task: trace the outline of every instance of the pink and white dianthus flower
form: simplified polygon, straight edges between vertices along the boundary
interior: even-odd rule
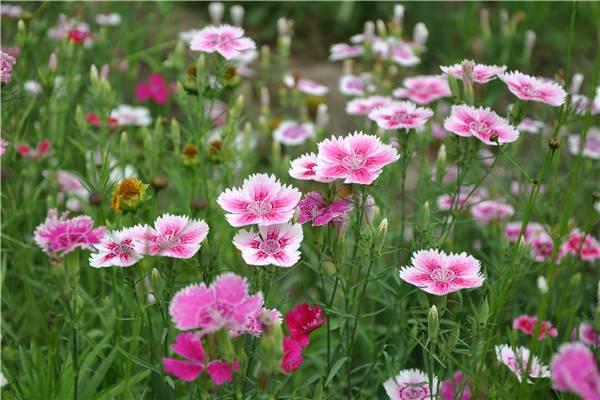
[[[401,66],[405,67],[409,67],[414,66],[420,63],[421,59],[416,55],[411,45],[405,42],[401,41],[395,41],[389,45],[388,52],[388,56],[392,61]]]
[[[481,287],[485,278],[481,273],[481,266],[479,260],[465,253],[456,254],[452,253],[448,254],[442,251],[435,249],[421,250],[413,253],[410,266],[405,266],[400,269],[400,278],[405,281],[419,288],[428,293],[440,296],[463,289]]]
[[[569,149],[572,155],[578,155],[581,153],[582,156],[596,160],[600,160],[600,129],[595,127],[588,130],[587,137],[582,150],[581,141],[581,136],[577,135],[570,135],[568,138]]]
[[[497,359],[510,369],[517,377],[520,383],[524,377],[523,375],[528,371],[528,378],[550,378],[550,372],[547,366],[542,363],[536,355],[532,357],[528,348],[521,346],[514,349],[506,344],[498,345],[495,348]],[[527,379],[527,383],[533,383],[528,379]]]
[[[264,307],[258,309],[254,315],[250,315],[246,323],[238,330],[230,330],[229,332],[230,336],[235,337],[245,334],[248,334],[256,337],[260,337],[263,333],[264,329],[262,318],[266,317],[272,321],[277,321],[280,323],[282,319],[281,313],[276,309],[268,309]]]
[[[367,90],[368,84],[363,77],[352,75],[344,75],[340,78],[339,85],[339,89],[342,94],[348,96],[363,96]]]
[[[550,367],[552,383],[553,388],[559,391],[575,393],[585,400],[595,400],[600,399],[600,372],[594,355],[592,351],[581,343],[566,343],[560,346],[558,353],[553,356]]]
[[[253,40],[244,36],[244,29],[225,24],[218,26],[209,26],[197,32],[191,40],[189,48],[193,51],[199,51],[209,53],[217,52],[227,60],[231,59],[245,51],[255,49],[256,45]]]
[[[502,73],[506,70],[506,66],[502,66],[479,64],[475,64],[472,74],[473,82],[484,84],[489,82],[495,79],[497,75]],[[450,66],[440,66],[441,70],[446,74],[451,73],[456,79],[463,80],[462,69],[462,64],[458,63]]]
[[[115,266],[122,267],[128,267],[133,265],[143,258],[143,255],[139,253],[135,250],[136,242],[136,236],[132,228],[123,228],[125,229],[107,232],[104,236],[100,243],[94,245],[96,252],[92,253],[89,260],[91,267],[99,268]]]
[[[487,194],[487,191],[482,188],[474,191],[472,187],[466,186],[462,186],[457,195],[451,194],[445,194],[438,196],[436,201],[438,209],[444,211],[450,210],[454,206],[455,209],[460,210],[467,206],[471,206],[482,201]]]
[[[456,371],[451,378],[446,379],[441,383],[439,391],[440,397],[441,400],[469,400],[471,397],[471,393],[470,382],[466,380],[462,371]]]
[[[425,107],[418,107],[413,103],[409,101],[401,101],[399,102],[393,102],[386,106],[377,108],[370,112],[368,116],[371,120],[375,121],[380,128],[388,130],[403,129],[409,130],[424,126],[433,115],[433,111]]]
[[[318,162],[315,168],[317,175],[327,178],[342,179],[348,184],[352,183],[369,185],[373,183],[382,172],[383,167],[398,160],[399,156],[396,150],[389,145],[383,144],[378,137],[364,134],[360,131],[345,137],[333,137],[319,143]]]
[[[16,61],[14,57],[8,54],[3,51],[0,51],[0,83],[5,84],[9,83],[12,77],[12,71]]]
[[[320,84],[312,80],[298,77],[297,78],[290,74],[286,74],[283,79],[283,83],[289,88],[294,88],[308,95],[321,97],[327,94],[329,90],[326,86]]]
[[[438,99],[451,96],[451,92],[446,77],[435,75],[422,75],[406,78],[403,82],[403,88],[394,89],[393,94],[394,97],[407,98],[420,105],[428,104]]]
[[[21,6],[10,4],[1,4],[0,7],[0,15],[9,16],[7,17],[14,18],[20,18],[23,13],[23,9]]]
[[[531,248],[530,253],[532,258],[536,261],[542,262],[550,259],[554,248],[554,243],[551,237],[543,226],[538,223],[533,222],[528,224],[523,235],[524,243],[528,244]],[[508,240],[512,242],[517,242],[518,238],[522,226],[522,222],[512,222],[507,224],[505,230],[505,234]]]
[[[232,380],[233,373],[237,371],[239,364],[237,360],[230,364],[224,361],[216,360],[208,362],[202,344],[201,338],[197,333],[191,332],[177,334],[175,343],[170,346],[173,352],[185,358],[186,359],[163,358],[163,367],[165,371],[183,381],[190,382],[195,380],[202,372],[206,371],[215,384],[219,385]]]
[[[104,14],[98,14],[95,16],[95,20],[98,25],[103,26],[117,26],[121,24],[122,19],[120,14],[116,13],[112,12],[114,13]]]
[[[35,148],[31,148],[26,144],[16,144],[15,147],[17,151],[21,156],[35,159],[47,157],[50,155],[51,144],[48,139],[43,139],[37,144]]]
[[[0,139],[0,156],[1,156],[5,153],[8,146],[9,142],[1,138]]]
[[[368,115],[372,110],[382,107],[386,107],[394,101],[389,97],[377,96],[371,96],[366,98],[360,98],[354,99],[348,102],[346,106],[346,112],[350,115]]]
[[[313,226],[322,226],[343,215],[347,215],[352,209],[352,205],[350,200],[343,198],[336,199],[330,203],[326,202],[320,192],[310,192],[305,195],[303,200],[298,203],[299,213],[298,221],[301,225],[311,221]]]
[[[307,153],[291,161],[291,165],[289,171],[290,176],[296,179],[301,180],[311,180],[324,183],[331,182],[335,180],[335,178],[331,178],[327,179],[318,175],[315,170],[318,161],[317,156],[313,153]]]
[[[207,237],[209,230],[208,225],[202,220],[195,220],[185,216],[179,216],[168,214],[164,214],[157,218],[153,227],[146,225],[139,225],[131,228],[136,238],[135,248],[138,253],[143,254],[163,256],[182,259],[188,259],[195,255],[200,248],[201,244]]]
[[[493,145],[513,142],[518,139],[519,133],[508,121],[489,109],[481,107],[477,108],[466,105],[458,105],[452,106],[450,116],[445,120],[444,127],[447,130],[463,137],[469,137],[473,136],[488,145]]]
[[[538,324],[538,320],[537,316],[522,315],[514,319],[513,324],[513,329],[519,330],[528,335],[533,336],[536,330],[536,325]],[[536,339],[541,340],[546,336],[556,337],[558,334],[557,328],[553,327],[551,321],[543,321],[537,329],[539,329]]]
[[[142,102],[147,100],[151,100],[159,105],[164,105],[170,96],[172,89],[165,81],[162,75],[157,73],[152,73],[145,82],[141,82],[136,85],[135,92],[137,102]]]
[[[177,329],[182,330],[200,329],[200,335],[215,332],[223,328],[236,331],[244,328],[250,318],[263,308],[263,294],[259,292],[250,296],[248,290],[248,284],[246,279],[233,273],[225,273],[218,276],[209,287],[203,283],[190,285],[176,293],[170,303],[169,312]]]
[[[538,134],[542,132],[545,126],[545,123],[541,121],[535,120],[531,118],[526,118],[521,121],[517,127],[518,132],[526,132],[534,134]]]
[[[437,378],[434,374],[430,383],[428,376],[425,372],[415,369],[408,369],[400,371],[397,375],[386,380],[383,384],[386,393],[391,400],[432,400],[437,398]]]
[[[288,146],[294,146],[303,144],[310,138],[314,137],[316,133],[314,124],[310,123],[311,122],[301,123],[290,120],[286,120],[281,122],[273,132],[273,138],[275,141]]]
[[[321,308],[317,305],[311,306],[305,303],[296,306],[285,315],[285,322],[290,334],[290,337],[300,344],[302,347],[306,347],[309,343],[309,335],[317,329],[327,322],[327,317]]]
[[[567,93],[559,84],[553,81],[530,76],[517,71],[502,73],[497,76],[504,81],[510,91],[517,97],[522,100],[542,102],[554,106],[560,106],[564,104]]]
[[[600,333],[595,330],[592,324],[584,322],[579,325],[578,329],[575,333],[576,339],[578,335],[579,340],[587,345],[595,347],[600,347]]]
[[[47,254],[56,254],[63,256],[78,248],[89,250],[93,249],[93,246],[101,242],[106,233],[106,229],[103,227],[94,228],[94,222],[92,218],[84,215],[69,219],[67,211],[59,216],[57,209],[50,209],[47,214],[46,220],[41,224],[37,226],[34,232],[34,240],[39,247]]]
[[[568,254],[579,255],[582,260],[591,262],[600,259],[600,242],[592,236],[577,229],[571,231],[568,238],[565,243],[562,244],[559,251],[559,260]]]
[[[115,109],[111,111],[110,118],[114,120],[118,125],[123,126],[129,125],[138,126],[149,126],[152,122],[152,118],[150,114],[150,110],[145,107],[136,107],[128,105],[122,104]]]
[[[330,54],[329,59],[332,61],[344,60],[349,58],[353,58],[360,57],[364,52],[363,47],[356,45],[351,45],[344,43],[333,44],[330,48]]]
[[[247,264],[259,266],[273,265],[281,267],[290,267],[297,263],[300,259],[300,245],[303,239],[302,225],[298,224],[285,223],[283,224],[265,226],[259,225],[257,233],[253,230],[248,231],[244,230],[240,230],[235,236],[233,240],[234,246],[241,251],[242,257]]]
[[[491,200],[487,200],[474,205],[471,208],[471,214],[477,223],[486,224],[495,220],[503,220],[513,215],[515,211],[512,206],[501,201]]]
[[[255,174],[248,177],[240,188],[227,189],[218,196],[217,203],[227,212],[226,219],[232,226],[237,227],[254,224],[266,226],[288,222],[292,217],[296,207],[301,197],[300,191],[293,187],[281,184],[274,175],[260,174]]]

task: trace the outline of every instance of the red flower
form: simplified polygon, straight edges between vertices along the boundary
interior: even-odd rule
[[[286,323],[291,337],[303,347],[307,346],[309,342],[309,334],[324,324],[327,320],[327,318],[320,307],[316,305],[312,307],[307,304],[300,304],[288,312],[285,318]]]
[[[68,38],[74,42],[78,44],[82,43],[87,39],[92,37],[91,33],[86,31],[78,30],[70,30],[68,33]]]
[[[303,346],[299,343],[289,336],[283,337],[283,356],[281,364],[282,369],[287,373],[291,372],[299,368],[302,364],[304,360],[302,356]]]

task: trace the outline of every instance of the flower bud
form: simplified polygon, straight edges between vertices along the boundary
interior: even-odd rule
[[[487,298],[485,298],[483,302],[481,304],[478,313],[478,321],[481,325],[485,325],[487,322],[489,318],[489,304]]]
[[[49,56],[48,69],[51,71],[56,71],[57,67],[57,57],[55,53],[51,53],[50,58]]]
[[[437,338],[438,336],[440,323],[439,322],[439,318],[438,311],[436,305],[433,305],[430,309],[428,315],[428,339],[432,342],[437,342]]]
[[[536,35],[535,31],[529,30],[528,29],[525,33],[525,47],[530,55],[536,42]]]
[[[104,64],[101,68],[100,73],[100,78],[103,80],[107,80],[110,72],[110,68],[108,64]]]
[[[281,36],[287,36],[291,34],[292,21],[284,17],[280,17],[277,21],[277,25],[278,35]]]
[[[180,128],[178,122],[174,117],[171,121],[171,130],[170,128],[171,138],[176,154],[179,154],[179,150],[181,145],[181,139]]]
[[[375,243],[378,247],[378,251],[380,254],[382,250],[387,236],[388,226],[388,222],[387,218],[384,218],[380,223],[377,230],[377,234],[375,239],[376,241]]]
[[[419,217],[419,225],[422,230],[426,230],[430,223],[430,208],[429,203],[430,202],[426,201],[421,208]]]
[[[93,192],[89,195],[88,200],[91,205],[96,207],[101,205],[103,201],[103,196],[101,192]]]
[[[283,354],[283,333],[281,327],[281,322],[277,319],[273,319],[271,315],[267,316],[270,312],[266,311],[259,316],[260,323],[263,324],[263,335],[261,336],[259,345],[261,352],[263,364],[261,373],[262,373],[268,376],[279,370],[282,356]]]
[[[553,150],[555,150],[559,148],[561,144],[560,139],[556,138],[550,138],[548,141],[548,143],[549,147]]]
[[[489,19],[489,10],[483,7],[480,11],[480,27],[483,35],[485,39],[488,39],[491,35],[491,31]]]
[[[426,26],[423,22],[418,22],[415,26],[413,30],[413,42],[419,46],[420,47],[424,47],[428,39],[429,33],[429,32]]]
[[[375,35],[375,24],[371,21],[366,21],[364,27],[364,33],[365,39],[368,39]]]
[[[93,63],[92,66],[90,68],[90,80],[93,82],[91,83],[98,81],[99,79],[99,74],[97,68]]]
[[[376,26],[378,35],[381,37],[386,37],[387,35],[387,31],[386,26],[383,20],[379,19],[376,22]]]
[[[403,22],[404,13],[405,9],[403,5],[399,4],[395,4],[393,8],[393,23],[399,26],[401,26]]]
[[[232,21],[235,26],[242,26],[245,12],[244,7],[240,5],[233,5],[230,9],[230,13],[231,19]]]
[[[261,113],[263,114],[267,114],[268,116],[270,109],[270,98],[269,91],[267,87],[261,87],[260,90],[260,97]]]
[[[451,72],[447,72],[447,78],[448,82],[451,92],[452,95],[455,99],[460,100],[461,98],[461,93],[458,84],[457,80]]]
[[[584,78],[583,74],[579,73],[575,73],[572,78],[571,83],[569,90],[570,95],[571,94],[578,94],[579,92]]]
[[[150,183],[154,190],[158,192],[159,191],[167,187],[169,183],[169,181],[167,177],[162,175],[156,175],[151,178],[151,179]]]
[[[463,80],[464,99],[467,104],[471,105],[474,103],[473,80],[473,72],[475,65],[474,61],[470,60],[464,60],[461,65],[461,69]]]
[[[329,122],[329,120],[328,107],[326,103],[322,103],[318,105],[317,109],[317,113],[315,123],[318,129],[319,128],[324,129],[328,126]]]
[[[221,2],[211,2],[208,6],[208,10],[211,21],[213,25],[217,25],[221,24],[223,18],[224,10],[224,4]]]
[[[507,36],[510,32],[510,19],[509,12],[505,9],[501,9],[500,12],[500,21],[501,31],[503,35]]]
[[[537,283],[538,290],[543,294],[544,294],[548,293],[549,289],[547,281],[544,276],[540,276],[542,275],[538,276],[536,283]]]
[[[196,196],[192,201],[191,206],[195,211],[202,211],[205,209],[206,209],[207,204],[204,198],[200,196]]]

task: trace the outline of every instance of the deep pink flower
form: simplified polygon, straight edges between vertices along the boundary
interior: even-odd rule
[[[462,371],[456,371],[452,377],[445,380],[441,383],[439,392],[441,400],[469,400],[471,397],[471,391],[469,383],[465,378]]]
[[[310,138],[314,137],[316,133],[314,124],[308,122],[304,123],[300,123],[290,120],[286,120],[281,122],[273,132],[273,139],[278,142],[288,146],[294,146],[303,144]]]
[[[328,204],[319,192],[310,192],[305,195],[303,200],[300,201],[298,205],[300,211],[298,221],[301,224],[312,221],[312,226],[317,226],[326,225],[334,219],[349,213],[352,208],[351,201],[344,198],[337,199]]]
[[[596,238],[588,234],[575,229],[571,231],[566,242],[561,245],[559,252],[559,259],[561,259],[568,254],[579,255],[582,260],[592,262],[600,258],[600,244]]]
[[[291,337],[302,346],[305,347],[309,344],[309,334],[320,327],[327,322],[327,318],[322,309],[317,305],[311,306],[305,303],[296,306],[286,314],[285,321]]]
[[[318,163],[315,169],[317,175],[327,178],[342,179],[348,184],[352,183],[369,185],[374,182],[381,173],[384,166],[397,161],[399,157],[396,150],[389,145],[382,144],[378,137],[364,134],[360,131],[345,137],[333,137],[319,143]]]
[[[410,266],[400,268],[400,278],[405,281],[419,288],[428,293],[440,296],[466,288],[476,288],[482,286],[484,278],[481,273],[481,266],[479,261],[473,257],[465,253],[457,254],[452,253],[448,254],[435,249],[421,250],[413,254]]]
[[[600,399],[600,373],[594,355],[587,347],[580,343],[566,343],[560,347],[558,353],[553,356],[551,363],[551,375],[553,388],[560,391],[571,392],[576,394],[585,400],[595,400]]]
[[[530,336],[534,335],[538,321],[537,316],[522,315],[514,319],[513,324],[513,329],[519,330]],[[558,335],[557,328],[553,327],[551,321],[543,321],[538,329],[540,330],[537,336],[537,340],[542,340],[546,335],[554,337]]]
[[[190,285],[176,293],[170,304],[169,311],[177,329],[182,330],[201,329],[201,335],[218,331],[223,328],[236,331],[244,328],[251,317],[255,315],[263,306],[263,294],[259,292],[249,297],[248,284],[245,278],[236,275],[232,273],[224,273],[217,277],[211,285],[207,286],[203,283]]]
[[[16,149],[19,154],[24,157],[37,158],[48,157],[50,152],[51,145],[49,139],[44,139],[38,143],[34,149],[25,144],[20,144],[16,145]]]
[[[137,252],[141,254],[157,255],[183,259],[188,259],[195,255],[200,248],[201,244],[208,235],[209,229],[208,225],[202,220],[193,220],[186,216],[176,216],[168,214],[164,214],[156,219],[154,228],[146,225],[139,225],[132,228],[136,241],[135,247]]]
[[[533,356],[530,362],[529,358],[531,357],[529,349],[522,346],[515,349],[512,348],[508,345],[504,344],[495,347],[497,359],[505,365],[516,375],[519,382],[521,382],[526,371],[528,371],[528,377],[535,378],[543,377],[544,378],[550,377],[550,372],[544,364],[543,365],[537,356]],[[532,383],[528,378],[527,382]]]
[[[67,35],[68,39],[72,41],[77,44],[80,44],[91,43],[93,39],[91,32],[83,30],[75,29],[71,30],[69,30]]]
[[[249,316],[248,320],[246,322],[240,329],[236,330],[230,330],[229,332],[231,337],[236,337],[244,334],[248,334],[257,337],[261,336],[263,333],[263,324],[260,318],[266,314],[272,321],[279,321],[281,324],[282,317],[281,313],[275,309],[268,309],[264,307],[257,309],[254,314]]]
[[[482,188],[474,191],[472,187],[468,186],[464,186],[459,189],[458,195],[450,194],[444,194],[439,196],[436,201],[438,209],[445,211],[450,210],[453,205],[455,210],[462,210],[466,206],[471,206],[480,202],[487,196],[487,191]]]
[[[288,336],[284,336],[283,341],[283,355],[281,363],[282,370],[286,373],[292,372],[300,367],[304,361],[304,359],[302,356],[303,350],[303,346],[292,338]]]
[[[473,71],[473,82],[483,84],[487,83],[496,78],[498,74],[502,73],[506,70],[506,66],[502,66],[479,64],[475,64]],[[447,75],[449,72],[456,78],[461,80],[463,79],[462,72],[462,64],[457,64],[449,66],[441,66],[442,71]]]
[[[398,375],[390,378],[384,382],[383,386],[390,400],[432,400],[437,398],[438,379],[434,374],[430,383],[428,376],[425,372],[415,369],[401,370]],[[431,392],[430,388],[434,389]]]
[[[329,59],[332,61],[345,60],[343,59],[351,58],[360,57],[364,51],[362,46],[353,45],[349,45],[345,43],[340,43],[330,46],[330,54]]]
[[[385,107],[377,108],[370,112],[368,116],[371,120],[375,121],[380,128],[388,130],[403,129],[410,130],[425,125],[428,119],[434,115],[431,109],[423,107],[417,107],[414,103],[407,101],[400,102],[393,102]]]
[[[451,93],[446,77],[434,75],[422,75],[404,79],[403,83],[404,87],[394,90],[393,95],[395,97],[407,98],[420,105],[424,105],[444,97],[451,97]]]
[[[513,142],[518,139],[519,133],[507,120],[499,116],[488,108],[477,108],[466,105],[459,105],[451,107],[451,114],[445,121],[443,128],[460,136],[467,137],[474,136],[486,144],[491,145],[497,145],[496,141],[501,144]]]
[[[283,224],[264,226],[258,225],[258,232],[241,230],[236,234],[233,240],[234,246],[239,249],[245,262],[249,265],[265,266],[266,265],[273,265],[281,267],[291,267],[299,261],[300,257],[300,253],[299,248],[303,238],[302,228],[300,224],[295,224],[288,223]]]
[[[498,77],[505,82],[509,90],[517,97],[522,100],[535,101],[542,102],[554,106],[559,106],[564,103],[567,93],[560,85],[552,81],[534,77],[515,71],[506,73],[499,74]]]
[[[307,153],[291,161],[289,173],[293,178],[300,180],[311,180],[319,182],[330,182],[336,179],[334,178],[330,178],[328,179],[317,175],[315,168],[317,165],[317,156],[313,153]]]
[[[525,243],[531,246],[530,254],[534,260],[542,262],[550,259],[554,246],[554,242],[543,226],[538,223],[532,222],[527,225],[523,237]],[[522,222],[512,222],[507,224],[505,230],[505,234],[508,240],[512,242],[516,242],[520,233]]]
[[[587,345],[595,347],[600,347],[600,335],[594,328],[592,324],[586,322],[582,322],[577,330],[579,340]]]
[[[541,121],[535,120],[531,118],[524,118],[517,127],[518,132],[526,132],[530,133],[535,134],[541,133],[544,127],[545,127],[545,123]]]
[[[345,75],[340,78],[339,85],[339,89],[342,94],[348,96],[363,96],[368,89],[368,82],[360,76],[349,75]]]
[[[290,220],[301,197],[301,193],[295,188],[281,184],[274,175],[256,174],[247,178],[244,182],[242,188],[227,189],[218,196],[217,203],[228,213],[225,218],[232,226],[237,227],[254,224],[265,225],[265,226],[284,223]]]
[[[486,224],[492,221],[505,219],[513,215],[515,210],[512,206],[501,201],[487,200],[474,205],[471,208],[471,213],[475,221],[482,224]]]
[[[286,74],[283,79],[284,84],[289,88],[295,88],[301,92],[309,95],[322,97],[327,94],[329,90],[326,86],[320,84],[312,80],[303,78],[296,78],[290,74]]]
[[[600,160],[600,129],[595,127],[590,129],[587,134],[583,149],[581,149],[581,136],[577,135],[569,135],[568,139],[569,149],[572,155],[578,155],[581,153],[582,156],[590,158],[596,160]]]
[[[256,46],[254,41],[244,36],[244,29],[228,25],[222,25],[218,27],[210,26],[205,28],[196,33],[192,39],[190,45],[191,51],[200,51],[210,53],[217,52],[226,59],[229,60],[245,51],[255,49]]]
[[[12,77],[12,71],[14,66],[16,62],[15,58],[8,54],[3,51],[0,51],[0,83],[5,84],[9,83]]]
[[[96,252],[90,255],[90,266],[97,268],[116,266],[123,267],[132,266],[142,259],[143,255],[139,253],[135,250],[136,239],[134,231],[130,228],[123,228],[125,229],[108,232],[103,238],[101,242],[95,245]]]
[[[378,96],[371,96],[366,98],[360,98],[354,99],[348,102],[346,106],[346,112],[350,115],[367,115],[373,110],[377,108],[384,107],[392,103],[392,99],[388,97]]]
[[[74,218],[68,219],[68,213],[64,213],[59,216],[56,209],[50,209],[44,222],[37,227],[34,233],[34,239],[37,245],[47,254],[58,254],[62,256],[78,248],[90,250],[103,239],[107,230],[103,227],[94,228],[94,222],[90,216],[79,216]]]
[[[136,99],[139,103],[150,99],[157,104],[162,105],[167,101],[170,96],[170,87],[164,80],[161,74],[155,73],[149,76],[146,82],[141,82],[137,84],[135,89]]]
[[[185,358],[185,360],[163,357],[163,366],[165,371],[181,380],[188,382],[194,381],[203,371],[207,372],[215,384],[220,385],[223,383],[232,381],[232,374],[238,370],[239,363],[236,359],[231,365],[226,362],[218,360],[207,362],[206,356],[202,345],[201,338],[196,333],[190,332],[178,334],[175,342],[171,347],[173,352]]]

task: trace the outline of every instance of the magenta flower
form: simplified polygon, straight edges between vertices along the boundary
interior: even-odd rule
[[[136,251],[141,254],[155,255],[184,259],[190,258],[196,254],[200,248],[201,244],[207,236],[209,231],[208,225],[202,220],[193,220],[186,216],[176,216],[168,214],[164,214],[156,219],[154,228],[147,225],[141,225],[131,228],[136,240],[135,247]]]
[[[218,27],[210,26],[205,28],[196,33],[189,44],[192,51],[199,51],[209,53],[217,52],[226,59],[230,60],[244,51],[251,50],[256,48],[255,42],[248,38],[244,37],[244,29],[228,25],[222,25]]]
[[[513,324],[513,329],[519,330],[528,335],[533,336],[535,332],[538,323],[538,319],[536,316],[522,315],[514,319]],[[554,337],[558,335],[557,328],[553,327],[551,321],[543,321],[540,325],[538,334],[536,338],[541,341],[546,335]]]
[[[16,62],[15,58],[8,54],[3,51],[0,51],[0,83],[5,84],[9,83],[11,81],[13,68]]]
[[[275,141],[288,146],[294,146],[303,144],[310,138],[314,137],[316,133],[314,124],[309,122],[305,123],[301,123],[290,120],[286,120],[281,122],[273,132],[273,138]]]
[[[385,107],[377,108],[370,112],[368,116],[371,120],[375,121],[380,128],[388,130],[403,129],[410,130],[425,125],[428,119],[434,115],[431,109],[423,107],[417,107],[414,103],[407,101],[400,102],[393,102]]]
[[[146,82],[142,82],[137,84],[135,89],[136,99],[139,103],[150,99],[159,105],[163,105],[167,101],[170,96],[170,88],[164,80],[161,74],[155,73],[149,76]]]
[[[579,325],[578,332],[579,340],[587,345],[595,347],[600,347],[600,335],[594,328],[592,324],[584,322]]]
[[[534,134],[538,134],[542,132],[545,126],[545,123],[541,121],[535,120],[531,118],[524,118],[516,128],[520,132],[526,132]]]
[[[392,103],[392,99],[388,97],[378,96],[371,96],[366,98],[360,98],[354,99],[348,102],[346,106],[346,112],[350,115],[367,115],[373,110],[377,108],[384,107]]]
[[[302,346],[305,347],[309,344],[309,335],[327,322],[327,317],[319,306],[316,305],[312,306],[306,304],[299,304],[289,311],[285,317],[285,321],[291,337]]]
[[[466,288],[476,288],[482,286],[484,278],[481,273],[481,266],[479,261],[473,257],[465,253],[457,254],[452,253],[448,254],[436,249],[431,249],[427,250],[420,250],[413,254],[410,266],[405,266],[400,269],[400,278],[405,281],[419,288],[428,293],[440,296]]]
[[[256,174],[247,178],[244,182],[242,188],[227,189],[217,198],[217,203],[227,212],[226,219],[232,226],[237,227],[254,224],[264,225],[266,226],[288,222],[292,217],[296,207],[301,197],[301,193],[295,188],[281,184],[274,175]]]
[[[351,45],[344,43],[339,43],[337,44],[333,44],[330,48],[330,54],[329,59],[332,61],[344,60],[345,59],[359,57],[364,53],[363,46]]]
[[[580,155],[596,160],[600,160],[600,129],[595,127],[590,129],[589,130],[586,137],[587,138],[582,149],[581,142],[581,136],[577,135],[570,135],[568,138],[569,149],[572,155]]]
[[[393,97],[407,98],[420,105],[424,105],[444,97],[451,97],[451,93],[446,77],[434,75],[422,75],[404,79],[403,83],[404,87],[394,90]]]
[[[17,151],[21,156],[25,157],[38,159],[39,158],[48,157],[50,153],[51,145],[49,139],[43,139],[37,144],[35,148],[32,148],[25,144],[18,144],[15,146]]]
[[[95,245],[96,252],[91,254],[89,259],[90,265],[95,268],[109,267],[112,266],[127,267],[135,264],[144,256],[135,250],[136,242],[136,236],[132,228],[125,228],[125,229],[108,232],[103,238],[101,242]]]
[[[470,382],[466,380],[462,371],[456,371],[452,377],[443,381],[440,386],[439,394],[441,400],[469,400],[471,396]]]
[[[501,201],[487,200],[474,205],[471,208],[471,213],[475,221],[482,224],[487,224],[492,221],[505,219],[513,215],[515,210],[512,206]]]
[[[518,139],[519,133],[507,120],[499,116],[488,108],[477,108],[466,105],[460,105],[451,107],[451,114],[445,121],[443,128],[460,136],[467,137],[473,136],[485,143],[489,145],[497,145],[496,141],[501,144],[513,142]]]
[[[528,348],[522,346],[515,349],[512,348],[508,345],[504,344],[495,347],[497,359],[505,365],[516,375],[520,383],[527,369],[528,372],[528,377],[535,378],[543,377],[544,378],[550,377],[550,372],[544,364],[543,365],[537,356],[533,356],[531,360],[529,360],[531,356]],[[528,378],[527,382],[532,383]]]
[[[305,195],[303,200],[300,201],[298,205],[300,213],[299,214],[298,221],[301,225],[311,221],[313,226],[320,226],[325,225],[333,220],[349,213],[352,208],[351,202],[348,199],[342,198],[335,200],[329,204],[325,200],[319,192],[310,192]]]
[[[600,399],[600,373],[594,355],[587,347],[580,343],[566,343],[560,347],[558,353],[553,356],[551,363],[551,375],[553,388],[560,391],[571,392],[576,394],[585,400],[595,400]]]
[[[281,364],[282,369],[285,373],[289,373],[296,370],[301,366],[305,359],[302,356],[303,350],[303,346],[292,338],[293,337],[284,336],[283,341],[283,354]]]
[[[300,224],[295,224],[288,223],[284,224],[265,226],[258,225],[258,232],[241,230],[236,234],[233,240],[234,246],[241,251],[244,261],[249,265],[263,266],[268,265],[273,265],[281,267],[291,267],[299,261],[300,257],[300,253],[299,249],[303,238],[302,228]]]
[[[582,260],[591,262],[600,259],[600,244],[596,238],[588,234],[575,229],[571,231],[566,242],[561,245],[559,252],[559,260],[568,254],[579,255]]]
[[[318,163],[315,169],[317,175],[327,178],[342,179],[348,184],[352,183],[369,185],[374,182],[381,173],[384,166],[397,161],[399,157],[396,150],[389,145],[382,144],[378,137],[364,134],[360,131],[345,137],[333,137],[319,143]]]
[[[398,375],[390,378],[383,383],[384,388],[390,400],[429,400],[437,398],[437,378],[434,374],[430,383],[428,376],[425,372],[415,369],[401,370]],[[430,386],[434,390],[430,391]]]
[[[283,79],[284,84],[289,88],[294,88],[306,94],[319,97],[323,96],[327,94],[329,90],[326,86],[320,84],[310,79],[298,78],[295,77],[290,74],[286,74]]]
[[[215,332],[223,328],[231,330],[242,330],[247,324],[249,319],[263,308],[263,294],[259,292],[249,297],[248,284],[246,279],[232,273],[224,273],[217,277],[211,285],[207,286],[203,283],[190,285],[176,293],[171,302],[169,312],[177,329],[182,330],[200,329],[200,335]]]
[[[497,75],[502,73],[506,70],[506,66],[502,66],[479,64],[475,64],[472,75],[473,79],[473,82],[484,84],[489,82],[495,79]],[[456,78],[461,80],[463,79],[462,72],[462,64],[457,64],[449,66],[440,66],[441,70],[446,74],[450,73]]]
[[[315,168],[317,165],[317,156],[313,153],[307,153],[291,161],[289,173],[293,178],[300,180],[310,180],[327,183],[336,179],[334,178],[325,178],[317,175]]]
[[[194,381],[203,371],[207,372],[215,384],[219,385],[232,380],[232,373],[237,371],[239,363],[236,359],[231,365],[226,362],[218,360],[207,362],[201,339],[196,333],[190,332],[178,334],[175,342],[171,347],[173,352],[185,358],[185,360],[163,357],[163,366],[165,371],[181,380],[188,382]]]
[[[502,73],[497,76],[504,81],[510,91],[517,97],[522,100],[543,102],[552,106],[560,106],[564,103],[567,93],[560,85],[555,82],[530,76],[517,71]]]

